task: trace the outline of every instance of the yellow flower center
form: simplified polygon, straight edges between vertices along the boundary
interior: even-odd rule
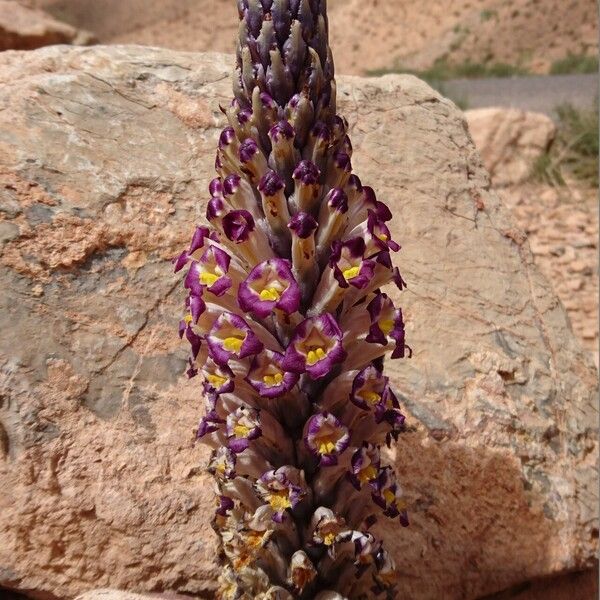
[[[207,374],[206,378],[210,384],[214,387],[218,388],[224,385],[228,380],[227,378],[223,377],[213,374]]]
[[[379,322],[379,327],[384,334],[385,336],[389,335],[392,330],[394,326],[394,320],[392,319],[381,319]]]
[[[221,276],[209,271],[205,271],[200,274],[199,279],[201,284],[208,286],[212,286]]]
[[[362,391],[357,395],[370,404],[375,405],[381,400],[381,396],[375,392],[368,390]]]
[[[346,280],[349,280],[354,278],[359,275],[360,271],[360,267],[359,266],[355,266],[347,269],[343,271],[343,275]]]
[[[263,382],[267,385],[272,387],[278,385],[283,381],[284,377],[282,373],[277,373],[273,375],[265,375],[263,378]]]
[[[390,490],[386,489],[383,494],[384,498],[388,504],[393,504],[395,501],[396,497],[394,493]]]
[[[228,351],[233,352],[239,352],[241,348],[243,343],[243,339],[236,337],[231,336],[226,338],[223,342],[223,348]]]
[[[289,496],[288,492],[285,490],[281,490],[279,491],[275,491],[270,494],[269,502],[272,508],[277,511],[282,511],[292,506]]]
[[[369,465],[369,466],[361,470],[358,474],[358,478],[361,484],[364,484],[374,479],[377,475],[377,469],[373,465]]]
[[[332,453],[335,451],[336,447],[335,441],[329,437],[325,437],[317,442],[318,452],[323,455]]]
[[[264,289],[260,292],[259,296],[262,301],[278,301],[280,297],[279,291],[274,287],[269,287]]]
[[[190,314],[186,314],[183,319],[185,323],[189,325],[192,321],[193,319],[191,315]]]
[[[307,354],[307,362],[310,367],[315,364],[319,361],[326,357],[326,354],[322,347],[318,347],[314,350],[310,350]]]
[[[335,533],[331,532],[330,532],[323,537],[323,541],[325,545],[330,546],[334,544],[335,542],[336,537],[337,537]]]
[[[385,233],[381,233],[376,235],[376,237],[382,241],[388,241],[389,238],[388,237]]]
[[[236,438],[246,438],[249,434],[251,430],[251,428],[243,424],[239,423],[233,427],[234,434]]]

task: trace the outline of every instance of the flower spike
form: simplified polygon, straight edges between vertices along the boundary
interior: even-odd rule
[[[219,135],[215,163],[216,177],[209,183],[205,225],[195,227],[190,245],[173,260],[175,272],[182,272],[186,296],[178,333],[190,344],[187,373],[204,397],[205,410],[195,435],[213,450],[207,467],[217,485],[213,526],[219,534],[224,564],[217,599],[334,600],[390,599],[399,597],[394,563],[371,528],[377,519],[394,519],[407,526],[407,507],[392,467],[386,464],[380,448],[399,438],[405,423],[398,398],[383,370],[384,356],[409,357],[403,312],[381,288],[392,283],[402,290],[407,286],[391,258],[401,249],[390,233],[391,211],[353,171],[349,122],[337,114],[333,59],[329,46],[326,0],[237,0],[239,27],[231,104],[221,109],[228,122]]]

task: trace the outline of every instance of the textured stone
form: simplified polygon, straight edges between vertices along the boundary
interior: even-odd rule
[[[95,43],[96,39],[91,33],[77,29],[65,23],[59,21],[42,11],[28,8],[22,5],[15,0],[0,0],[0,51],[13,49],[18,50],[30,50],[49,45],[62,44],[88,45]]]
[[[203,212],[218,134],[224,122],[218,106],[228,101],[231,57],[131,47],[61,48],[0,55],[0,209],[1,218],[19,227],[19,236],[5,241],[1,258],[0,354],[2,455],[0,468],[0,585],[60,598],[103,587],[159,592],[166,590],[211,598],[217,570],[215,539],[208,524],[214,505],[209,478],[202,474],[206,451],[193,445],[193,431],[200,413],[198,385],[182,377],[186,350],[174,334],[183,294],[168,260],[184,245]],[[408,414],[409,430],[391,454],[407,492],[412,522],[408,529],[380,523],[403,574],[400,597],[420,599],[473,599],[530,579],[590,566],[596,550],[597,524],[595,368],[572,334],[562,305],[533,263],[527,242],[490,188],[462,116],[452,104],[414,77],[388,76],[381,79],[340,78],[340,108],[352,125],[355,171],[395,209],[394,230],[404,246],[399,260],[410,289],[401,296],[415,358],[389,366]]]
[[[542,272],[549,280],[566,308],[575,333],[586,350],[592,353],[596,366],[599,367],[599,321],[598,256],[599,214],[598,191],[592,188],[577,190],[570,186],[555,189],[538,183],[503,188],[500,192],[501,198],[511,210],[518,224],[527,234],[537,264]]]
[[[504,108],[484,108],[466,111],[465,115],[471,135],[494,184],[498,186],[521,183],[530,177],[534,163],[548,148],[556,133],[554,121],[544,114]]]

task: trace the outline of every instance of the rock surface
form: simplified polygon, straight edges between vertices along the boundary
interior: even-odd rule
[[[556,133],[556,127],[551,118],[543,114],[505,108],[484,108],[465,111],[465,115],[471,135],[495,186],[501,186],[521,183],[530,177],[535,162],[548,148]]]
[[[168,590],[212,599],[216,548],[208,522],[214,505],[209,478],[202,473],[206,452],[192,443],[200,408],[198,385],[183,378],[186,350],[174,333],[183,295],[178,278],[172,275],[169,259],[184,245],[203,212],[218,134],[224,120],[217,106],[228,101],[231,57],[131,47],[57,48],[0,55],[0,229],[1,235],[0,387],[0,585],[43,597],[71,597],[90,589],[106,587],[158,592]],[[591,566],[597,545],[597,513],[595,368],[573,335],[562,305],[534,264],[526,239],[492,191],[461,115],[453,105],[414,77],[389,76],[379,79],[341,78],[339,107],[352,124],[355,171],[396,210],[393,227],[404,246],[399,260],[410,289],[401,296],[415,358],[389,367],[409,417],[410,429],[392,454],[409,499],[412,524],[407,530],[381,525],[403,575],[400,598],[470,600],[528,579]]]
[[[90,33],[76,28],[57,20],[40,10],[36,10],[23,6],[15,0],[0,0],[0,51],[13,49],[18,50],[30,50],[50,45],[59,44],[89,45],[95,42],[96,38]]]
[[[593,354],[595,365],[599,367],[599,311],[598,258],[599,219],[598,190],[591,188],[579,188],[572,186],[557,188],[539,184],[505,187],[500,192],[501,198],[511,210],[519,226],[527,235],[537,265],[552,284],[567,311],[575,333],[586,350]]]

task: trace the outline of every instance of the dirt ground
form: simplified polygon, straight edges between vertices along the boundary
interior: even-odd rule
[[[436,59],[445,58],[454,63],[505,63],[521,66],[534,72],[547,72],[552,62],[571,54],[595,54],[598,48],[597,6],[595,0],[329,0],[332,45],[339,73],[360,74],[370,70],[402,66],[421,69],[431,66]],[[136,43],[184,50],[232,52],[237,20],[234,0],[19,0],[24,4],[43,8],[64,21],[91,31],[104,43]]]

